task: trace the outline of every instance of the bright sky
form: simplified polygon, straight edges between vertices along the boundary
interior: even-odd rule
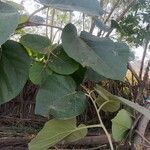
[[[23,3],[25,8],[29,14],[30,14],[36,10],[35,4],[36,6],[39,5],[39,6],[41,5],[37,3],[33,0],[12,0],[13,1],[19,3],[19,4],[23,1],[25,2]],[[143,48],[142,47],[138,47],[140,48],[137,48],[133,50],[135,53],[136,58],[137,60],[141,60],[143,52]],[[150,57],[150,51],[149,49],[148,54],[146,59],[148,60]]]

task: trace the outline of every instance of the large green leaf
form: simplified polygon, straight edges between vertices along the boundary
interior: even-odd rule
[[[20,40],[21,44],[25,47],[29,49],[43,53],[49,52],[47,51],[50,49],[47,49],[51,46],[51,42],[50,41],[47,37],[39,35],[33,34],[25,34],[27,35],[22,36]]]
[[[130,51],[127,45],[122,43],[116,43],[111,40],[108,38],[99,38],[88,33],[82,31],[81,38],[77,36],[77,31],[74,25],[70,24],[69,24],[63,29],[62,38],[62,44],[65,51],[70,57],[74,59],[78,62],[83,66],[91,67],[92,69],[101,75],[107,78],[109,78],[117,80],[122,80],[126,73],[127,69],[126,65],[129,60],[130,55]]]
[[[4,3],[0,1],[0,46],[4,43],[15,30],[17,27],[19,19],[19,15],[16,9],[11,6],[11,5]]]
[[[97,99],[96,98],[96,102],[100,108],[102,104],[103,105],[106,101],[107,102],[102,108],[103,111],[109,112],[113,112],[117,111],[120,107],[120,102],[113,96],[115,95],[113,95],[101,87],[100,86],[96,86],[96,88],[95,88],[99,95]]]
[[[41,84],[45,81],[49,74],[50,76],[52,74],[52,72],[48,66],[44,64],[39,62],[35,62],[31,67],[29,71],[29,77],[31,81],[35,84]]]
[[[49,148],[65,138],[66,137],[70,135],[76,128],[76,121],[75,119],[65,120],[58,120],[55,119],[48,121],[45,125],[44,127],[38,134],[29,144],[29,150],[48,150],[48,148]]]
[[[46,6],[55,7],[53,8],[64,10],[74,11],[78,11],[89,14],[90,15],[94,16],[98,16],[103,14],[103,12],[102,8],[101,8],[99,3],[98,0],[36,0],[40,3]]]
[[[24,85],[27,80],[28,76],[28,72],[30,64],[30,60],[23,46],[16,42],[12,41],[7,41],[4,45],[3,43],[1,50],[2,50],[2,54],[0,60],[0,103],[3,103],[13,98],[17,95],[19,94],[19,93],[22,89]]]
[[[76,71],[79,67],[79,64],[76,62],[65,53],[62,46],[58,46],[58,47],[54,49],[51,53],[49,60],[50,60],[49,63],[49,67],[55,72],[59,74],[61,74],[66,75],[71,74]]]
[[[75,91],[76,87],[76,85],[74,81],[71,77],[58,75],[54,74],[54,75],[49,76],[46,80],[41,86],[37,96],[36,109],[36,113],[46,116],[45,115],[51,114],[56,118],[66,119],[67,118],[71,118],[80,114],[84,111],[86,104],[86,100],[85,95],[81,92],[79,92]]]
[[[112,118],[112,133],[113,137],[116,141],[120,141],[125,138],[126,134],[127,136],[127,131],[131,128],[133,121],[132,123],[132,119],[128,112],[125,110],[123,109],[119,111],[117,115],[113,120]]]

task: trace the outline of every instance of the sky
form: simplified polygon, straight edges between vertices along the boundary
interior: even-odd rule
[[[41,5],[39,4],[33,0],[11,0],[12,1],[13,1],[20,4],[22,1],[24,1],[24,3],[23,3],[26,10],[29,14],[33,13],[37,8],[35,7],[36,3],[37,5]],[[143,50],[145,50],[141,47],[137,47],[139,48],[133,48],[132,50],[134,51],[136,60],[138,60],[138,61],[142,59]],[[148,54],[146,58],[147,61],[150,57],[150,50],[149,48]]]

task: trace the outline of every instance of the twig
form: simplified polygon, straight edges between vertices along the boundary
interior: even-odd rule
[[[52,17],[51,22],[51,26],[55,25],[54,24],[55,11],[55,9],[52,10],[52,14],[51,19]],[[50,32],[50,39],[52,42],[53,36],[53,27],[51,27]]]
[[[134,131],[146,142],[150,145],[150,141],[146,138],[137,130]]]
[[[133,7],[136,2],[136,0],[132,0],[134,1],[131,1],[124,11],[122,13],[116,20],[117,22],[121,20],[124,16],[130,9],[132,7]],[[111,28],[111,30],[107,33],[106,37],[109,37],[113,30],[113,28]]]
[[[49,13],[50,8],[48,6],[46,17],[46,25],[48,25],[48,21]],[[49,37],[48,34],[48,26],[46,26],[46,36]]]
[[[33,12],[29,17],[27,21],[31,21],[29,20],[37,13],[44,9],[48,8],[48,6],[44,6],[40,8]]]
[[[138,125],[137,129],[136,134],[137,132],[140,133],[140,137],[139,134],[135,135],[133,143],[135,144],[133,145],[138,145],[142,143],[142,140],[144,136],[147,126],[149,122],[149,118],[148,120],[144,115],[140,120],[138,124]],[[150,110],[150,103],[147,103],[146,107],[148,107],[146,108]]]
[[[36,26],[34,27],[39,26],[44,26],[60,29],[58,30],[63,30],[63,28],[57,26],[51,25],[47,24],[49,25],[45,24],[37,23],[33,22],[29,21],[31,22],[26,22],[18,25],[17,29],[15,30],[18,30],[26,27],[30,27],[31,25],[31,27]]]
[[[92,102],[97,114],[99,121],[99,122],[107,137],[111,150],[115,150],[114,149],[112,142],[111,137],[106,128],[105,125],[104,125],[99,112],[97,107],[96,103],[91,95],[91,93],[94,91],[90,92],[86,87],[82,86],[86,91],[88,93],[86,95],[90,98],[91,102]]]
[[[141,80],[134,69],[133,68],[129,62],[128,61],[127,67],[131,72],[134,76],[138,82],[141,82]]]
[[[139,75],[140,79],[142,79],[143,70],[144,64],[145,59],[146,55],[149,42],[148,39],[145,44],[144,50],[142,58],[140,70]]]
[[[104,22],[104,24],[106,24],[110,18],[114,11],[118,5],[120,1],[121,0],[116,1],[116,2],[111,10],[109,14]],[[102,31],[103,30],[100,30],[97,35],[98,36],[100,36]]]

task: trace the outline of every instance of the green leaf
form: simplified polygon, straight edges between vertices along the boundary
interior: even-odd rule
[[[127,67],[126,67],[128,62],[131,58],[132,57],[132,53],[129,48],[125,43],[117,42],[113,42],[111,39],[107,38],[99,38],[90,34],[90,33],[85,32],[81,32],[81,37],[86,43],[95,53],[97,55],[98,59],[95,63],[91,68],[101,75],[107,78],[118,80],[123,80],[123,79],[125,76],[127,71]]]
[[[79,92],[75,91],[76,87],[76,85],[74,81],[71,77],[52,74],[54,75],[49,76],[46,80],[41,86],[38,93],[37,97],[36,108],[36,113],[39,114],[46,116],[49,114],[53,115],[56,118],[66,119],[74,117],[82,113],[84,110],[86,106],[86,99],[85,95],[81,92]]]
[[[76,121],[75,119],[65,120],[58,120],[54,119],[49,121],[45,124],[44,128],[38,133],[38,134],[29,144],[29,150],[46,150],[52,146],[53,146],[63,139],[71,134],[76,128]]]
[[[84,138],[87,134],[88,132],[87,128],[83,128],[85,129],[78,130],[74,132],[68,136],[63,140],[67,143],[69,143],[74,142]],[[82,127],[80,128],[85,127],[87,126],[83,124],[82,124],[81,123],[78,127],[78,128]]]
[[[99,4],[99,1],[97,0],[70,0],[72,1],[64,0],[36,0],[40,3],[46,6],[55,7],[53,8],[64,10],[74,11],[78,11],[89,14],[90,15],[94,16],[98,16],[103,14],[103,11]]]
[[[29,16],[26,14],[22,14],[21,16],[20,14],[19,24],[26,22]]]
[[[90,80],[91,81],[98,82],[103,80],[107,80],[107,79],[96,72],[94,71],[90,68],[88,68],[85,75],[85,80]]]
[[[144,115],[144,116],[150,120],[150,111],[144,107],[143,107],[136,103],[132,102],[131,101],[126,99],[112,94],[107,91],[101,87],[98,86],[98,90],[96,87],[95,89],[99,95],[103,97],[104,99],[109,100],[109,97],[113,97],[113,99],[126,105],[139,112]]]
[[[77,31],[74,25],[70,24],[69,24],[63,29],[62,38],[62,44],[65,51],[69,56],[78,62],[83,66],[86,66],[91,68],[99,74],[107,78],[109,78],[117,80],[122,80],[126,74],[127,70],[126,66],[128,61],[129,61],[130,53],[129,47],[125,44],[121,43],[116,43],[111,40],[107,38],[99,38],[83,31],[81,34],[82,39],[77,36]]]
[[[79,69],[71,75],[75,82],[76,82],[77,86],[81,86],[79,85],[83,82],[85,75],[85,74],[87,70],[87,69],[83,67],[80,65],[79,64]]]
[[[72,74],[74,72],[79,68],[79,64],[76,62],[65,53],[62,46],[58,46],[58,47],[54,49],[51,53],[50,58],[49,57],[50,61],[49,64],[48,64],[51,69],[55,72],[59,74],[66,75]]]
[[[52,73],[52,71],[48,68],[50,67],[48,67],[44,64],[39,62],[35,62],[31,67],[29,71],[29,77],[31,81],[35,84],[39,84],[39,85],[43,83],[45,81],[49,74],[50,76]]]
[[[119,110],[120,106],[120,103],[117,101],[112,99],[108,101],[104,99],[103,97],[99,96],[98,97],[96,100],[96,104],[97,103],[99,107],[103,104],[105,103],[106,101],[107,102],[106,104],[102,107],[102,110],[106,112],[117,112],[115,111]]]
[[[6,3],[12,6],[18,10],[19,11],[25,10],[24,6],[20,4],[16,3],[12,1],[6,1]]]
[[[111,26],[112,28],[116,28],[116,29],[120,30],[120,27],[117,21],[113,20],[111,20]]]
[[[113,120],[112,118],[112,131],[113,137],[115,140],[116,141],[120,141],[125,138],[126,134],[127,136],[127,132],[131,127],[133,122],[132,119],[129,114],[126,110],[123,109],[119,111],[117,115]]]
[[[23,36],[22,36],[20,40],[21,44],[25,47],[34,51],[37,51],[41,53],[45,53],[48,52],[48,48],[51,46],[51,42],[50,41],[47,37],[39,35],[33,34],[27,34]]]
[[[13,6],[7,4],[0,1],[0,46],[4,43],[15,30],[17,27],[19,20],[19,15],[16,9],[12,7]]]
[[[28,56],[24,47],[20,44],[14,41],[7,41],[4,45],[3,43],[1,50],[2,50],[2,54],[0,60],[0,100],[0,104],[6,102],[11,99],[18,95],[19,93],[23,88],[28,78],[28,72],[30,64],[30,60]]]
[[[97,103],[99,107],[104,103],[107,102],[102,108],[103,111],[108,112],[116,112],[120,107],[120,103],[115,97],[115,96],[110,93],[103,88],[99,86],[96,86],[95,90],[96,88],[96,90],[99,95],[97,99],[96,98],[96,103]]]
[[[139,112],[145,116],[146,118],[150,120],[150,110],[149,110],[146,108],[142,106],[137,103],[132,102],[126,99],[121,97],[115,96],[116,99],[119,99],[117,100],[128,106]]]

